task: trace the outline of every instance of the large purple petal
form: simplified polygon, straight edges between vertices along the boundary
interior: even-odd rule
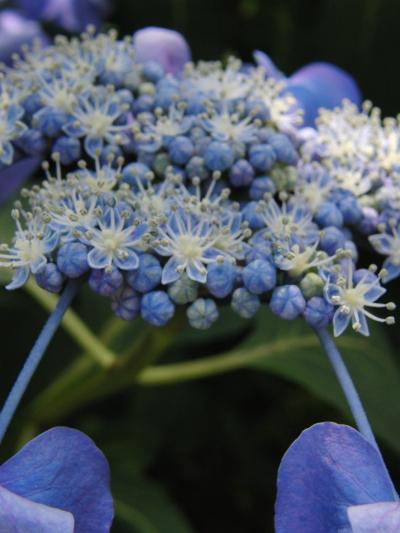
[[[109,470],[107,462],[103,454],[87,436],[76,430],[63,427],[57,427],[43,433],[31,441],[14,456],[0,467],[0,485],[12,492],[32,501],[71,512],[75,520],[75,533],[109,533],[113,515],[113,505],[109,487]]]
[[[135,32],[133,39],[137,61],[143,63],[150,61],[158,62],[164,69],[167,73],[177,74],[181,72],[185,64],[190,60],[191,56],[190,48],[183,36],[179,33],[173,30],[157,27],[147,27]]]
[[[35,171],[38,167],[41,161],[41,157],[28,157],[20,160],[10,166],[4,167],[0,170],[0,204],[6,201],[8,197],[16,191]]]
[[[318,109],[322,107],[330,109],[340,105],[344,98],[351,100],[358,106],[361,104],[361,93],[354,79],[346,72],[335,65],[323,62],[316,62],[305,66],[298,70],[287,79],[287,90],[291,93],[298,99],[305,111],[305,126],[312,126],[318,114]]]
[[[394,500],[394,489],[386,469],[378,452],[364,437],[352,428],[348,426],[327,422],[315,425],[304,431],[290,447],[283,458],[278,473],[278,491],[275,512],[276,533],[351,533],[351,529],[347,514],[347,506]]]
[[[31,45],[34,39],[38,39],[44,44],[48,44],[48,40],[38,23],[32,20],[28,20],[16,11],[12,10],[2,10],[0,13],[0,61],[9,63],[13,53],[20,51],[22,45],[26,44]]]
[[[33,502],[29,500],[0,487],[0,533],[11,533],[32,532],[49,533],[74,533],[74,519],[71,513]]]
[[[383,503],[378,503],[354,506],[348,509],[348,515],[352,528],[353,533],[399,533],[400,529],[400,502],[381,502]]]

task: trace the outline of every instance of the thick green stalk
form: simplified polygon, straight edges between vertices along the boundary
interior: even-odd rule
[[[269,356],[299,348],[312,347],[316,345],[316,339],[312,336],[302,336],[289,339],[282,339],[271,343],[267,345],[263,345],[253,348],[236,350],[223,355],[214,356],[203,358],[193,361],[187,361],[180,363],[147,367],[138,374],[135,380],[137,384],[145,386],[156,386],[174,384],[176,383],[199,379],[245,368]]]

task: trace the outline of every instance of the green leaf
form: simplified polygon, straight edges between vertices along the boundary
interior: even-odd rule
[[[185,518],[160,485],[142,479],[138,479],[125,484],[127,485],[119,484],[113,491],[116,513],[116,520],[115,531],[119,532],[140,533],[193,533],[192,529]]]
[[[400,451],[400,426],[397,422],[400,418],[400,372],[391,352],[391,347],[381,327],[371,327],[371,337],[367,338],[355,333],[345,333],[337,342],[362,400],[373,427],[379,436],[395,449]],[[254,364],[256,368],[270,372],[290,380],[306,389],[323,400],[338,408],[352,419],[339,384],[327,358],[315,336],[315,343],[311,339],[306,348],[301,348],[270,355]],[[301,320],[285,322],[264,310],[257,319],[255,329],[241,347],[253,347],[269,343],[274,340],[314,335],[311,329]]]

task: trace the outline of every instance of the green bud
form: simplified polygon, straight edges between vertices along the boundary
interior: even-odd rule
[[[321,277],[318,274],[310,272],[302,279],[300,283],[300,287],[305,298],[309,299],[314,296],[321,295],[325,284]]]
[[[145,82],[140,85],[139,90],[140,95],[145,95],[154,96],[156,92],[156,90],[154,84],[149,82]]]
[[[270,176],[274,183],[278,191],[284,191],[293,189],[297,179],[297,175],[295,167],[291,166],[275,165],[271,171]]]
[[[173,301],[177,304],[182,305],[192,302],[197,298],[198,294],[198,290],[197,283],[189,279],[186,274],[182,274],[180,278],[168,288],[168,294]]]
[[[167,154],[165,153],[159,153],[155,158],[152,167],[155,173],[159,176],[165,176],[166,171],[167,167],[171,165],[171,163]]]

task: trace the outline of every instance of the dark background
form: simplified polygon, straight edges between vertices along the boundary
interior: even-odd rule
[[[400,18],[400,3],[396,0],[148,0],[144,1],[130,0],[114,0],[114,9],[111,19],[123,33],[129,33],[148,24],[170,27],[182,32],[188,40],[192,49],[194,59],[216,59],[228,53],[235,53],[244,60],[250,60],[254,49],[266,51],[287,75],[307,63],[318,60],[330,61],[349,71],[358,81],[365,97],[371,100],[387,114],[397,114],[400,85],[400,71],[398,67],[400,44],[399,22]]]
[[[159,489],[179,508],[196,533],[264,533],[273,531],[273,510],[277,469],[283,453],[303,429],[316,422],[327,420],[350,423],[340,412],[292,383],[267,372],[242,371],[192,383],[161,388],[135,389],[89,406],[56,422],[82,429],[92,436],[110,459],[114,482],[123,484],[126,475],[127,492],[151,514],[159,513],[165,503]],[[347,70],[357,79],[365,98],[370,99],[387,114],[395,114],[399,111],[400,77],[398,63],[400,47],[400,2],[394,0],[116,0],[107,22],[127,35],[147,25],[159,25],[183,32],[191,47],[194,59],[217,59],[232,53],[250,62],[254,48],[267,52],[282,71],[289,74],[307,63],[318,60],[330,61]],[[2,342],[0,396],[5,396],[46,316],[27,294],[20,292],[0,296],[0,317],[3,335]],[[33,382],[26,399],[27,403],[78,350],[64,331],[60,331]],[[22,421],[17,419],[2,452],[6,458],[18,442]],[[86,295],[80,295],[75,305],[81,316],[90,323],[92,313],[85,302]],[[384,448],[384,455],[395,478],[399,472],[397,459],[389,449]],[[117,533],[146,531],[122,523],[112,529]],[[126,474],[140,469],[140,479],[145,478],[146,484],[137,484]],[[164,518],[159,533],[177,533]],[[400,334],[398,325],[393,331],[394,338]],[[100,305],[97,299],[92,310]]]

